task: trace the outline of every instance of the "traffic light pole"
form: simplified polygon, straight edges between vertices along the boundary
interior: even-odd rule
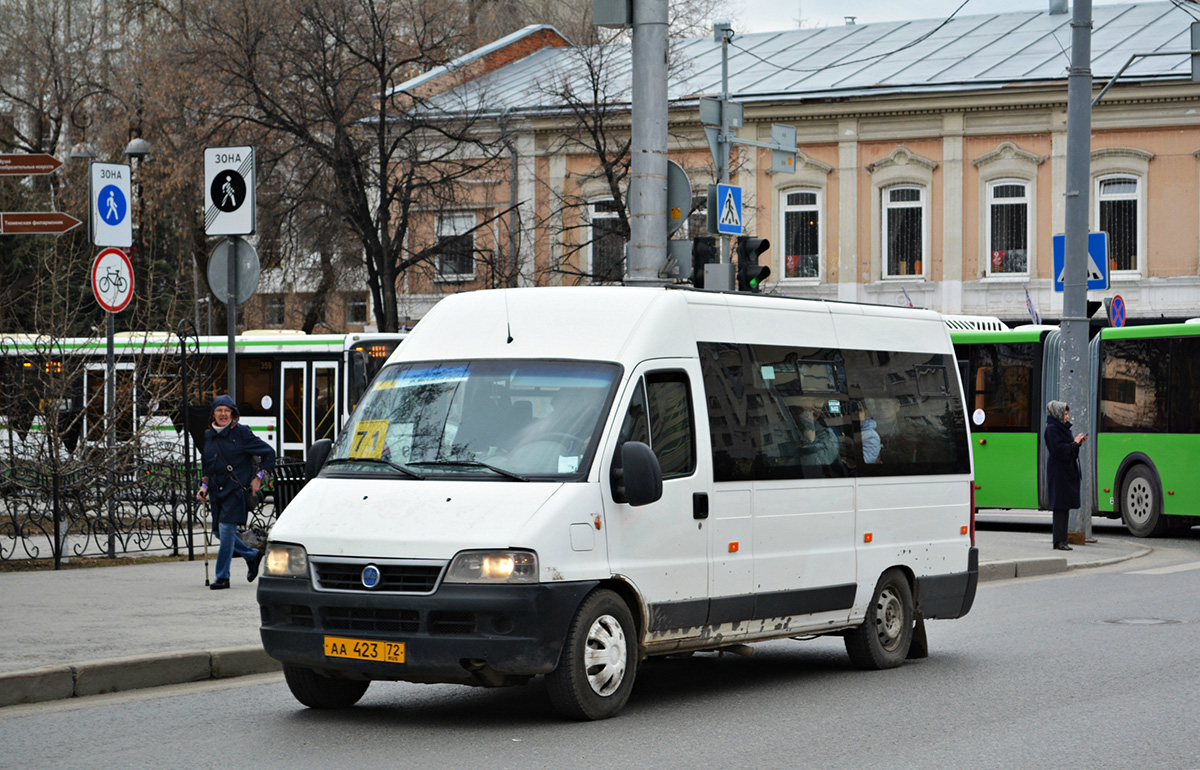
[[[1067,136],[1063,311],[1061,324],[1062,344],[1059,377],[1059,398],[1070,406],[1075,433],[1086,432],[1093,406],[1088,399],[1089,386],[1088,343],[1090,323],[1087,313],[1088,212],[1089,208],[1092,74],[1090,67],[1091,49],[1092,0],[1073,0],[1071,58],[1068,80]],[[1090,501],[1095,497],[1094,474],[1083,474],[1086,481],[1081,490],[1082,508],[1070,511],[1069,542],[1083,544],[1091,530]],[[1094,447],[1084,447],[1082,452],[1094,456]]]

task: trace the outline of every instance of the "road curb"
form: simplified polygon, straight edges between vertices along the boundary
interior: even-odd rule
[[[43,702],[213,679],[222,679],[278,671],[282,665],[268,656],[260,646],[251,646],[180,652],[94,661],[82,664],[42,667],[35,669],[0,674],[0,707]]]
[[[1079,569],[1089,569],[1107,566],[1127,561],[1147,555],[1153,551],[1152,547],[1140,546],[1136,551],[1118,556],[1073,564],[1069,564],[1065,557],[1042,557],[981,562],[979,566],[979,582],[1052,574]]]

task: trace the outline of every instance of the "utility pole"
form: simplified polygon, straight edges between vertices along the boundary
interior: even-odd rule
[[[667,50],[668,0],[632,0],[632,66],[633,76],[632,101],[631,173],[628,197],[628,210],[631,238],[628,246],[626,265],[627,282],[633,284],[662,284],[659,273],[665,264],[667,253]]]
[[[1088,349],[1090,323],[1087,313],[1088,214],[1089,210],[1092,75],[1090,64],[1091,52],[1092,0],[1073,0],[1071,57],[1068,88],[1063,314],[1061,326],[1062,344],[1059,379],[1059,399],[1069,404],[1076,432],[1087,430],[1091,416]],[[1093,474],[1083,474],[1093,482],[1081,489],[1083,507],[1070,511],[1069,542],[1083,545],[1091,531],[1090,501],[1095,495]],[[1083,451],[1094,456],[1094,448],[1088,447]]]

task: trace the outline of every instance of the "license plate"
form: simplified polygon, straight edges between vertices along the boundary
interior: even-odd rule
[[[324,652],[326,656],[348,658],[393,663],[405,663],[405,644],[392,642],[325,636],[324,641]]]

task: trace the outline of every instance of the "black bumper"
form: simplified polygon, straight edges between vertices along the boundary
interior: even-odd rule
[[[968,570],[963,573],[923,577],[918,579],[918,609],[926,619],[951,619],[966,616],[973,605],[978,583],[978,548],[972,547],[969,552]]]
[[[332,676],[431,683],[499,685],[520,683],[535,675],[548,673],[556,667],[568,627],[582,599],[596,586],[595,582],[527,585],[440,585],[432,595],[389,595],[358,591],[316,591],[307,579],[261,577],[257,593],[262,623],[260,631],[265,652],[283,663],[304,667]],[[405,644],[405,663],[387,663],[325,656],[323,639],[326,635]]]

